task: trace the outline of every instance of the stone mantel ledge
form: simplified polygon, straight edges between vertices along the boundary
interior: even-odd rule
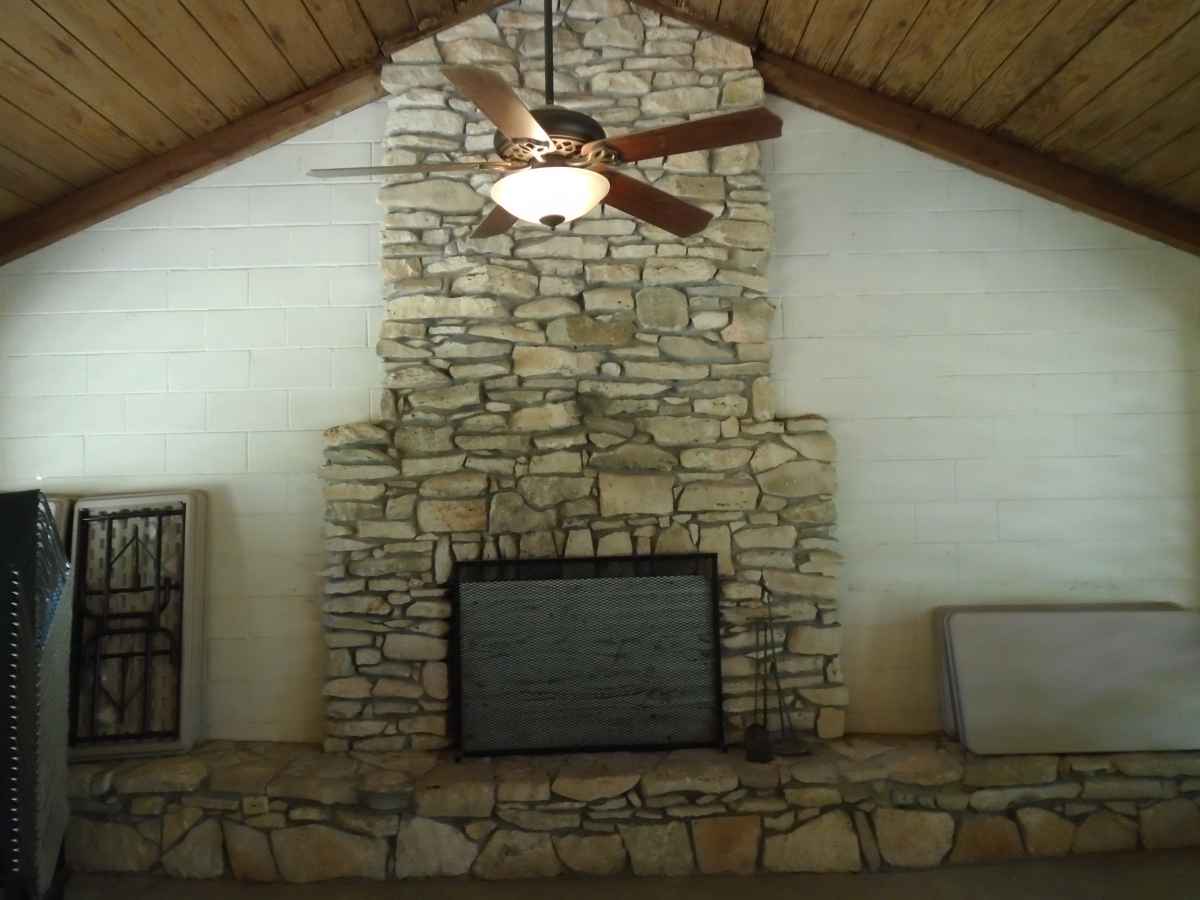
[[[818,744],[813,754],[762,765],[746,763],[738,750],[499,757],[456,762],[442,753],[325,753],[318,745],[212,742],[182,756],[73,765],[69,786],[74,813],[66,844],[70,866],[79,871],[164,872],[170,876],[302,882],[344,877],[397,878],[469,875],[489,879],[611,874],[670,875],[805,871],[853,871],[1200,845],[1200,752],[976,757],[938,738],[857,737]]]

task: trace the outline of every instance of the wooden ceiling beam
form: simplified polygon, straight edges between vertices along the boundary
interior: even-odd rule
[[[1120,185],[1108,179],[1065,164],[1014,143],[934,115],[766,51],[756,53],[756,64],[768,90],[782,97],[1061,204],[1200,256],[1200,215]]]
[[[0,223],[0,265],[27,254],[299,134],[383,96],[377,61],[339,74],[311,88],[252,113],[243,118],[71,194],[44,207]]]

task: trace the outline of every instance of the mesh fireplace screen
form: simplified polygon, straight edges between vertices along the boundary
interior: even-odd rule
[[[716,556],[707,554],[679,556],[462,563],[457,566],[455,705],[461,751],[468,755],[513,752],[660,748],[719,745],[723,742],[716,593]]]

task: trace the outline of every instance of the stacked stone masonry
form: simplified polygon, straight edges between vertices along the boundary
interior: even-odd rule
[[[750,874],[757,872],[847,872],[1200,845],[1200,753],[1067,756],[972,757],[955,745],[930,739],[859,739],[825,742],[813,755],[759,766],[717,751],[506,758],[449,763],[430,753],[326,753],[317,746],[214,743],[179,758],[73,765],[69,782],[74,812],[67,839],[68,862],[75,871],[162,872],[175,877],[304,882],[346,877],[398,879],[469,875],[487,879],[620,875]]]
[[[724,710],[730,739],[737,741],[753,708],[753,625],[772,607],[785,703],[797,731],[840,737],[847,696],[840,669],[836,582],[840,559],[833,541],[834,445],[822,418],[775,419],[771,406],[768,333],[773,312],[764,275],[772,222],[756,144],[644,162],[625,170],[713,212],[705,232],[683,240],[613,210],[597,211],[558,231],[523,225],[484,241],[469,236],[487,210],[492,174],[405,176],[383,185],[382,258],[388,293],[378,346],[388,374],[379,421],[333,428],[326,434],[327,584],[323,608],[328,657],[326,748],[332,751],[434,750],[450,746],[446,652],[452,599],[444,588],[455,560],[712,552],[720,558]],[[557,20],[559,103],[594,115],[613,135],[757,105],[764,91],[746,48],[617,0],[574,0]],[[530,107],[542,105],[541,3],[513,3],[397,53],[382,74],[390,105],[385,163],[489,159],[494,127],[446,83],[438,66],[458,62],[492,67],[513,84]]]

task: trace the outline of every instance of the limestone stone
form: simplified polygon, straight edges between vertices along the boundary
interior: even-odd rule
[[[552,319],[580,314],[580,305],[567,297],[545,297],[518,306],[512,313],[516,318],[537,320]]]
[[[1078,854],[1121,852],[1136,849],[1138,840],[1138,825],[1132,820],[1112,812],[1105,810],[1091,814],[1077,829],[1071,851]]]
[[[620,96],[632,96],[639,97],[650,90],[650,83],[643,77],[631,72],[617,71],[619,72],[602,72],[595,75],[591,81],[591,90],[593,94],[612,94]]]
[[[384,638],[383,651],[384,656],[390,659],[405,660],[424,660],[435,661],[445,659],[447,654],[447,642],[441,638],[415,634],[391,633]]]
[[[769,872],[856,872],[862,868],[859,845],[850,817],[844,811],[836,810],[817,817],[786,834],[768,836],[764,842],[763,865]]]
[[[164,817],[163,828],[162,846],[169,848],[188,832],[204,815],[203,811],[197,807],[171,808]]]
[[[403,321],[449,318],[488,319],[498,319],[507,318],[508,312],[504,304],[491,297],[479,296],[468,296],[450,297],[435,295],[413,295],[394,298],[387,303],[387,314],[390,319]]]
[[[396,447],[404,454],[413,454],[436,453],[453,450],[452,428],[443,426],[427,426],[405,423],[397,428],[393,439]]]
[[[639,324],[643,327],[658,330],[681,330],[687,327],[689,319],[689,312],[686,294],[673,288],[657,287],[659,288],[644,288],[636,293],[636,313]]]
[[[881,854],[888,863],[895,866],[915,868],[932,867],[938,865],[949,851],[954,834],[954,820],[949,814],[942,812],[932,812],[890,808],[880,808],[873,813],[873,820]]]
[[[454,294],[499,296],[522,300],[527,300],[536,296],[538,289],[538,280],[536,276],[526,271],[508,266],[494,265],[480,266],[454,278],[451,286]],[[452,314],[446,314],[447,319],[455,316]],[[463,298],[452,298],[459,301]]]
[[[720,436],[720,424],[717,420],[695,417],[656,416],[639,419],[637,425],[652,436],[656,443],[662,446],[680,446],[715,442]]]
[[[1037,786],[984,789],[978,790],[971,795],[970,804],[973,809],[990,812],[1002,810],[1017,804],[1050,800],[1074,799],[1080,795],[1082,789],[1078,783],[1069,782]]]
[[[490,770],[485,764],[454,764],[446,763],[438,766],[426,773],[416,784],[416,810],[419,815],[437,818],[487,818],[491,816],[495,803],[495,787]]]
[[[634,50],[641,50],[645,35],[644,24],[639,16],[633,13],[605,18],[596,25],[592,26],[584,33],[582,45],[586,48],[612,48]]]
[[[595,482],[594,478],[587,476],[562,476],[546,475],[544,476],[528,476],[520,479],[517,486],[521,494],[531,505],[541,508],[553,506],[567,501],[580,499],[590,495]]]
[[[133,826],[111,822],[101,822],[75,815],[70,818],[66,836],[66,854],[69,866],[76,871],[99,872],[147,872],[157,863],[159,855],[158,846],[143,837]]]
[[[616,834],[606,835],[564,835],[554,837],[554,846],[560,859],[573,872],[586,875],[600,876],[620,874],[625,868],[627,856],[623,842],[620,836]]]
[[[750,465],[753,472],[758,473],[777,467],[796,458],[797,452],[790,448],[774,442],[768,442],[762,444],[755,449]]]
[[[721,102],[723,106],[730,107],[745,106],[761,104],[764,98],[764,86],[761,77],[754,76],[746,78],[741,78],[726,84],[723,88]]]
[[[167,757],[138,764],[132,768],[118,772],[113,780],[113,786],[118,794],[127,794],[178,792],[191,792],[197,790],[204,782],[208,775],[208,768],[201,760],[186,757]]]
[[[418,816],[402,821],[395,839],[395,874],[398,879],[457,876],[468,873],[478,854],[478,847],[455,826]]]
[[[752,481],[729,481],[727,482],[698,482],[687,485],[679,498],[678,509],[684,512],[709,511],[750,510],[757,506],[759,495],[758,489]]]
[[[162,863],[165,873],[174,878],[217,878],[225,873],[222,828],[216,819],[209,818],[191,829],[180,842],[162,855]]]
[[[416,391],[408,395],[408,401],[414,408],[438,411],[449,411],[480,404],[480,388],[478,383],[466,383],[428,390]]]
[[[760,166],[760,152],[756,144],[742,144],[729,147],[719,148],[713,151],[712,164],[712,171],[717,174],[726,175],[737,175],[757,172]],[[753,207],[737,206],[731,204],[728,211],[733,218],[750,218],[758,215],[758,211]],[[727,105],[730,92],[727,88],[722,95],[722,102]],[[762,219],[770,221],[770,211],[762,210]],[[761,84],[756,88],[761,97]],[[745,90],[754,92],[754,87],[750,87]]]
[[[836,455],[836,444],[832,436],[828,432],[820,431],[794,435],[789,435],[784,438],[787,443],[798,451],[805,458],[828,462],[833,461]]]
[[[628,344],[633,336],[633,322],[623,320],[605,322],[586,316],[572,316],[552,321],[546,328],[547,339],[553,344],[563,346],[586,347],[613,347]]]
[[[528,809],[501,809],[498,813],[499,818],[524,830],[531,831],[550,831],[574,829],[579,829],[581,822],[581,815],[577,812],[562,812]]]
[[[470,214],[478,212],[484,206],[484,197],[462,182],[436,178],[429,178],[417,182],[388,185],[380,190],[380,204],[386,207],[429,210],[446,214]]]
[[[791,548],[795,546],[797,535],[796,529],[789,525],[752,527],[741,529],[735,533],[734,540],[739,548]]]
[[[681,876],[691,874],[694,869],[694,861],[687,826],[680,822],[671,822],[665,824],[643,825],[619,825],[618,829],[629,855],[633,872],[638,876]]]
[[[488,531],[492,534],[523,533],[553,528],[558,520],[553,510],[535,510],[516,492],[506,491],[493,494],[488,521]]]
[[[804,573],[789,572],[780,570],[768,570],[764,575],[764,580],[768,589],[773,593],[787,595],[812,597],[830,600],[836,599],[836,580],[830,577]]]
[[[550,237],[543,237],[521,242],[514,251],[517,257],[533,259],[552,260],[579,260],[603,258],[607,252],[607,243],[599,238],[588,238],[571,235],[555,235]]]
[[[715,110],[719,101],[719,90],[713,87],[690,86],[650,92],[642,98],[642,111],[649,115],[664,116],[686,114]]]
[[[697,448],[682,450],[680,457],[681,461],[685,468],[703,469],[713,471],[725,471],[740,468],[750,460],[752,451],[744,448]]]
[[[544,375],[577,375],[596,374],[600,361],[600,354],[589,352],[575,352],[556,347],[536,346],[518,346],[513,350],[513,370],[515,374],[525,377]]]
[[[705,750],[697,751],[676,751],[643,775],[641,789],[644,796],[651,797],[692,791],[708,794],[721,794],[735,789],[738,784],[736,770],[724,755]]]
[[[494,41],[472,38],[464,38],[443,43],[441,49],[446,63],[468,65],[511,62],[515,61],[515,54],[508,46]]]
[[[1013,859],[1024,855],[1023,845],[1016,824],[1009,818],[997,815],[972,815],[963,819],[949,860],[953,863],[992,862]]]
[[[1174,777],[1186,775],[1200,775],[1200,754],[1194,753],[1125,753],[1115,757],[1115,766],[1122,774],[1130,776],[1159,777]]]
[[[1089,778],[1084,782],[1083,799],[1108,800],[1166,799],[1175,796],[1176,789],[1173,783],[1155,779],[1137,778]]]
[[[761,831],[761,821],[759,816],[719,816],[697,820],[691,825],[697,864],[700,871],[705,874],[752,874],[757,866],[758,848]]]
[[[670,472],[676,468],[676,457],[670,452],[648,444],[626,444],[614,450],[594,454],[590,461],[590,466],[597,469],[633,471],[643,471],[647,470]]]
[[[284,880],[295,883],[304,883],[343,877],[382,880],[386,877],[387,843],[382,839],[349,834],[322,824],[310,824],[271,831],[270,840],[280,874]]]
[[[715,553],[718,558],[718,573],[722,576],[733,576],[736,570],[733,560],[731,534],[728,526],[723,525],[714,527],[703,527],[700,531],[699,550],[703,553]]]
[[[619,531],[605,534],[600,537],[597,546],[597,556],[625,556],[632,555],[633,551],[632,541],[628,532]]]
[[[771,226],[765,222],[737,219],[721,218],[713,221],[705,231],[706,237],[715,243],[723,246],[748,249],[764,249],[769,246],[772,232]],[[735,307],[735,323],[730,328],[737,328],[737,315]]]
[[[1029,807],[1018,810],[1016,815],[1024,840],[1024,844],[1029,854],[1036,857],[1052,857],[1065,856],[1070,852],[1074,838],[1075,826],[1071,821],[1051,811],[1037,807]]]
[[[655,257],[647,260],[643,270],[643,280],[648,285],[703,284],[711,280],[716,273],[716,265],[709,260],[694,258]]]
[[[749,47],[720,36],[712,35],[702,37],[696,41],[694,51],[695,65],[698,70],[723,70],[752,69],[754,64],[752,55]]]
[[[659,346],[663,353],[674,358],[689,361],[719,362],[732,360],[734,354],[732,349],[726,345],[710,341],[697,337],[668,335],[660,339]]]
[[[385,90],[393,94],[400,94],[414,87],[444,87],[446,83],[444,77],[436,66],[406,65],[384,65],[381,71],[381,82]],[[428,52],[427,47],[437,51],[430,39],[393,53],[393,58],[399,55],[402,62],[409,63],[417,61]],[[427,61],[440,62],[440,55]],[[408,204],[389,204],[384,205],[409,205]]]
[[[473,499],[439,500],[421,500],[417,507],[417,522],[422,531],[439,533],[473,531],[483,531],[487,526],[488,519],[487,515],[486,502],[482,497]]]
[[[562,403],[550,403],[518,410],[512,415],[512,429],[519,432],[549,431],[573,427],[578,424],[578,414],[574,403],[566,402]]]
[[[805,460],[794,460],[761,473],[756,476],[760,486],[766,494],[791,498],[798,498],[824,494],[832,494],[837,486],[833,468],[824,462]]]
[[[555,877],[561,873],[561,866],[555,853],[551,837],[546,834],[534,834],[506,829],[499,829],[492,834],[474,866],[474,874],[485,879],[517,879]]]
[[[552,783],[552,792],[570,800],[589,802],[622,796],[638,784],[641,774],[639,767],[630,759],[619,754],[607,754],[600,756],[572,756],[559,772]]]
[[[464,119],[460,114],[444,109],[411,108],[400,110],[394,110],[387,116],[386,129],[387,133],[424,134],[454,136],[462,134],[464,126]]]
[[[802,788],[786,788],[784,793],[788,803],[795,806],[808,807],[817,807],[839,805],[842,801],[842,795],[839,789],[822,787],[806,787]]]
[[[669,515],[674,509],[673,486],[674,480],[672,475],[622,474],[603,472],[599,475],[600,507],[602,516],[613,516],[639,514]]]
[[[974,787],[1002,787],[1051,783],[1058,779],[1058,757],[1048,755],[1019,755],[988,757],[977,757],[972,755],[967,757],[964,765],[963,784]]]
[[[434,476],[421,483],[420,492],[422,496],[442,498],[457,498],[468,497],[481,493],[486,489],[488,482],[487,476],[483,473],[468,471],[464,471],[442,475]]]
[[[237,880],[269,882],[278,880],[279,874],[271,852],[269,840],[266,832],[223,818],[221,825],[224,835],[224,840],[233,876]]]
[[[674,525],[660,533],[655,549],[656,553],[660,555],[671,554],[683,554],[695,552],[696,544],[687,528],[682,525]]]
[[[440,662],[426,662],[421,671],[421,683],[426,693],[431,697],[437,700],[445,700],[448,696],[448,673],[447,664]]]
[[[1142,841],[1146,848],[1150,850],[1200,846],[1200,809],[1192,799],[1179,798],[1155,804],[1140,811],[1140,818]]]

